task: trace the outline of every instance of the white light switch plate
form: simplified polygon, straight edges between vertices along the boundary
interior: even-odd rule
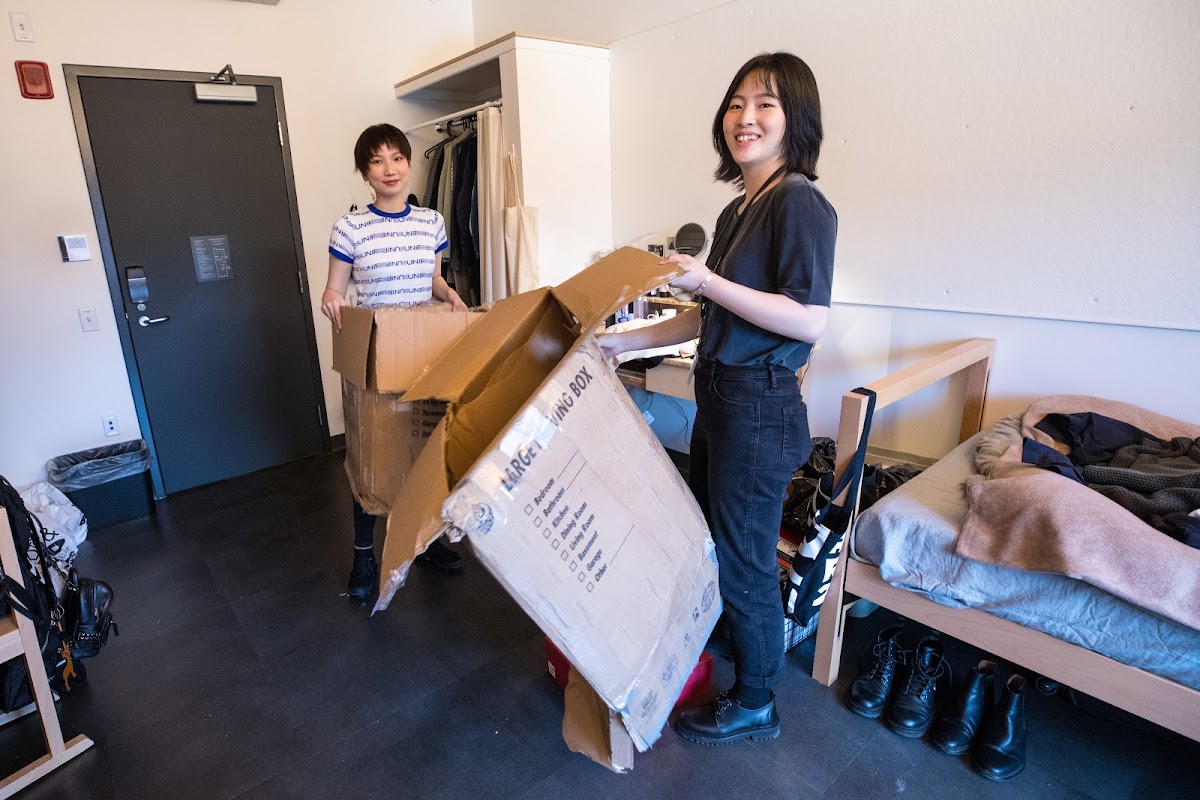
[[[31,43],[35,41],[30,14],[22,12],[10,12],[9,15],[14,38],[15,41]]]
[[[93,332],[99,330],[99,326],[97,316],[94,308],[79,308],[78,313],[82,332]]]

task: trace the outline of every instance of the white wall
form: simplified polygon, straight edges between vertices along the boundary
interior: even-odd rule
[[[842,219],[835,300],[1163,324],[1200,330],[1200,290],[1192,277],[1200,246],[1200,154],[1196,134],[1200,105],[1200,5],[1190,0],[1063,2],[806,2],[765,1],[730,4],[613,44],[615,158],[627,186],[673,184],[692,198],[686,208],[700,218],[727,195],[705,179],[713,159],[707,133],[715,107],[737,66],[758,51],[789,48],[806,59],[819,79],[827,135],[818,172]],[[621,136],[644,131],[649,110],[658,110],[670,146],[655,148],[647,140],[620,142]],[[644,223],[648,204],[615,203],[617,231]]]
[[[661,25],[669,25],[690,15],[727,3],[731,0],[607,0],[600,2],[585,0],[473,0],[473,8],[476,42],[483,44],[513,32],[579,43],[605,45]]]
[[[929,344],[992,335],[999,341],[986,416],[991,420],[1047,393],[1089,393],[1122,399],[1182,418],[1199,420],[1200,364],[1200,139],[1200,6],[1188,0],[1128,3],[807,2],[750,0],[729,3],[612,43],[614,243],[672,231],[688,220],[709,228],[732,192],[710,180],[715,161],[708,132],[717,106],[736,68],[756,52],[788,48],[809,61],[821,87],[827,137],[818,182],[841,214],[832,323],[814,362],[811,390],[814,430],[830,435],[836,428],[836,395],[925,355]],[[935,412],[950,402],[927,393],[903,431],[881,427],[884,446],[935,456],[946,447]],[[1133,319],[1174,330],[904,308],[906,304],[996,309],[1033,315]]]
[[[0,163],[4,189],[0,201],[0,332],[6,376],[0,384],[0,472],[19,486],[41,478],[43,464],[51,456],[140,436],[107,288],[62,71],[62,63],[212,72],[231,62],[236,72],[282,77],[307,265],[315,305],[325,284],[328,232],[352,193],[365,200],[362,182],[353,171],[352,148],[357,133],[368,124],[398,119],[394,82],[470,49],[474,43],[470,0],[388,3],[371,0],[285,0],[276,6],[218,0],[24,0],[7,4],[4,10],[30,13],[36,42],[15,43],[6,26],[0,33],[0,61],[35,60],[49,63],[56,97],[46,102],[21,99],[10,70],[0,93]],[[342,432],[339,382],[331,370],[328,324],[314,307],[332,435]],[[95,260],[61,264],[55,237],[66,232],[87,234]],[[76,309],[85,306],[98,310],[100,332],[81,334]],[[109,441],[102,436],[100,417],[117,414],[123,435]]]
[[[509,30],[610,45],[612,67],[613,241],[661,240],[688,220],[709,228],[732,191],[711,181],[710,120],[738,65],[757,52],[787,48],[812,65],[822,91],[826,130],[819,183],[841,214],[834,316],[814,361],[809,387],[814,431],[833,434],[839,393],[911,363],[941,343],[988,335],[999,341],[985,416],[995,420],[1042,394],[1069,392],[1113,396],[1186,419],[1198,419],[1200,328],[1200,140],[1200,4],[1187,0],[1069,2],[928,0],[908,3],[769,0],[565,3],[554,0],[474,1],[476,36],[481,43]],[[949,447],[956,428],[945,413],[962,387],[934,387],[905,404],[902,430],[883,417],[877,440],[880,445],[934,456]],[[1150,326],[1093,324],[1078,319],[1138,321]],[[1005,315],[930,310],[940,308],[1002,311]]]

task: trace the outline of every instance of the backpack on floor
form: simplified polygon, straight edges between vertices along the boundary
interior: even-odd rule
[[[47,675],[53,689],[61,693],[86,682],[86,671],[76,658],[95,654],[107,638],[108,629],[112,627],[111,606],[112,596],[111,587],[101,581],[80,580],[74,570],[65,579],[66,586],[62,599],[56,594],[51,573],[58,565],[46,548],[44,528],[25,506],[18,492],[4,477],[0,475],[0,503],[6,511],[20,567],[19,580],[0,569],[0,615],[15,611],[33,622]],[[13,659],[0,665],[0,714],[15,710],[32,702],[24,659]],[[81,598],[80,590],[85,584],[90,597]],[[98,592],[94,584],[102,584],[103,590]],[[69,629],[64,623],[64,618],[73,624]],[[77,637],[81,641],[77,647],[72,639]]]

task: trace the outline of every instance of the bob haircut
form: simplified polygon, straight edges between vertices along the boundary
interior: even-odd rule
[[[767,88],[779,98],[785,120],[784,147],[786,172],[803,174],[811,180],[817,180],[816,166],[823,137],[819,94],[815,78],[811,70],[803,60],[788,51],[757,55],[743,65],[733,79],[715,116],[712,129],[713,143],[721,161],[714,173],[716,180],[733,183],[739,188],[743,188],[743,178],[725,140],[723,128],[724,116],[736,91],[746,77],[757,73]]]
[[[384,123],[368,127],[359,136],[354,149],[355,166],[359,173],[365,178],[369,171],[371,158],[385,145],[389,145],[399,151],[411,163],[411,144],[404,134],[393,125]]]

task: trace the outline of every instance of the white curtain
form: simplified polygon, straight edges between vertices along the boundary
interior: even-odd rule
[[[502,113],[497,107],[483,109],[477,116],[478,164],[478,200],[480,235],[479,240],[481,303],[490,305],[510,294],[507,274],[504,241],[505,164],[504,156]]]

